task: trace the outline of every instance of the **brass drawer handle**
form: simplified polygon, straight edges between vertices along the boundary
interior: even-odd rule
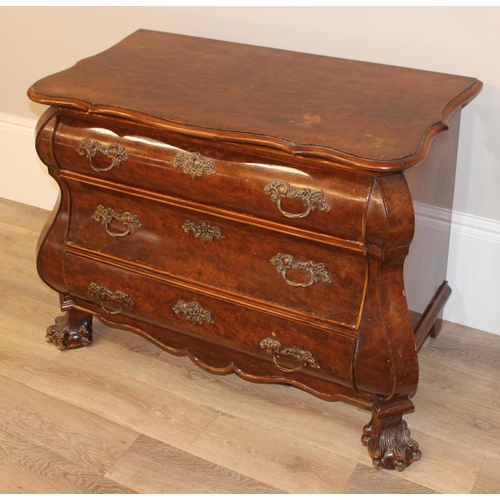
[[[133,215],[129,212],[125,212],[122,214],[117,213],[115,210],[99,205],[93,216],[92,216],[95,221],[105,223],[106,232],[113,237],[122,237],[132,233],[143,227],[143,223],[140,220],[137,215]],[[119,233],[111,231],[110,225],[114,218],[115,219],[126,227],[124,231]]]
[[[218,226],[212,226],[208,225],[206,221],[200,220],[193,222],[191,220],[187,219],[181,227],[187,233],[193,232],[194,237],[201,239],[203,243],[205,243],[214,239],[220,240],[225,238]]]
[[[216,173],[214,165],[214,161],[205,158],[199,153],[185,153],[181,152],[176,156],[172,162],[172,165],[176,168],[181,167],[183,172],[189,174],[193,179],[197,176],[201,176],[205,173],[212,175]]]
[[[278,208],[282,215],[289,218],[303,218],[305,217],[318,206],[319,210],[329,212],[330,208],[326,201],[323,191],[319,190],[313,190],[309,188],[304,188],[293,191],[288,183],[275,180],[264,188],[265,192],[270,196],[272,201],[277,204]],[[283,198],[301,198],[306,209],[304,212],[297,214],[290,213],[283,210],[281,204]]]
[[[282,371],[288,373],[296,372],[302,369],[303,367],[308,365],[312,368],[320,369],[320,367],[317,363],[313,355],[310,351],[303,350],[297,347],[285,348],[280,341],[270,338],[265,338],[260,343],[260,347],[265,350],[273,357],[274,364]],[[288,368],[280,365],[277,359],[281,356],[289,357],[300,363],[296,368]]]
[[[289,285],[297,287],[308,287],[317,282],[322,281],[326,283],[331,283],[332,281],[324,263],[320,263],[316,264],[311,261],[303,262],[296,262],[292,255],[284,254],[280,253],[271,259],[271,263],[282,276]],[[288,270],[305,270],[309,277],[309,281],[302,283],[292,281],[288,279],[287,274]]]
[[[88,293],[92,296],[100,299],[102,308],[106,313],[114,315],[118,314],[122,312],[124,308],[131,307],[135,305],[133,301],[130,296],[120,291],[111,292],[110,290],[105,287],[94,282],[92,282],[89,288]],[[111,311],[105,307],[104,302],[105,300],[118,303],[120,307],[116,310]]]
[[[211,313],[205,310],[201,307],[199,303],[196,302],[186,303],[180,299],[172,308],[177,315],[183,314],[186,319],[194,324],[202,325],[205,322],[209,324],[215,324]]]
[[[128,155],[123,147],[119,147],[113,144],[107,147],[96,141],[92,141],[88,138],[85,138],[80,144],[77,150],[80,155],[89,157],[90,167],[94,170],[100,172],[105,172],[110,170],[115,167],[119,167],[124,162],[128,160]],[[111,164],[105,168],[96,167],[92,162],[99,151],[111,160]]]

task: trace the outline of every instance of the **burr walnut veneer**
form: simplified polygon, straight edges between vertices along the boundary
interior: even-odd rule
[[[478,94],[482,85],[476,79],[141,30],[104,52],[36,83],[29,91],[30,99],[50,106],[40,120],[36,132],[37,152],[60,187],[61,197],[39,241],[38,273],[60,296],[63,315],[48,329],[47,340],[64,350],[91,344],[93,315],[114,326],[137,332],[174,355],[188,355],[197,365],[219,375],[235,372],[249,381],[292,384],[326,400],[340,400],[372,410],[372,418],[361,435],[376,467],[403,469],[422,456],[401,415],[411,410],[418,379],[418,350],[429,333],[436,333],[441,311],[451,290],[445,278],[460,115],[460,109]]]

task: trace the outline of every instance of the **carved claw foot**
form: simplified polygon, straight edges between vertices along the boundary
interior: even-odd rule
[[[422,454],[416,441],[411,438],[410,433],[406,423],[402,418],[402,413],[380,418],[374,414],[370,422],[363,428],[362,444],[367,447],[372,460],[373,466],[377,469],[383,468],[388,469],[395,469],[401,472],[414,461],[420,460]]]
[[[86,346],[92,344],[92,316],[77,310],[70,310],[64,316],[56,317],[56,324],[52,325],[47,328],[47,333],[45,338],[47,342],[51,342],[60,350],[77,348]]]

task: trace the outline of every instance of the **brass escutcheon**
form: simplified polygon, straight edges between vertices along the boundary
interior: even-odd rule
[[[208,225],[206,221],[200,220],[193,222],[191,220],[187,219],[181,227],[187,233],[193,232],[194,237],[201,239],[202,242],[205,243],[214,239],[220,240],[225,238],[218,226],[212,226]]]
[[[122,237],[132,233],[143,227],[143,223],[140,220],[137,215],[133,215],[129,212],[125,212],[121,214],[110,208],[106,208],[102,205],[99,205],[92,217],[95,221],[105,223],[106,232],[111,236],[116,237]],[[115,219],[126,227],[125,231],[118,233],[110,230],[110,225],[113,219]]]
[[[199,303],[196,302],[186,303],[180,299],[172,308],[177,315],[183,314],[186,319],[194,324],[200,325],[205,322],[209,324],[215,324],[211,313],[205,310],[201,307]]]
[[[330,208],[326,201],[323,191],[319,190],[313,190],[309,188],[305,188],[296,190],[292,190],[289,184],[285,182],[275,180],[264,188],[264,191],[270,196],[272,201],[277,204],[278,208],[282,215],[289,218],[303,218],[305,217],[318,206],[320,211],[325,211],[329,212]],[[283,198],[301,198],[306,209],[304,212],[296,214],[287,212],[282,209],[281,203]]]
[[[309,351],[304,350],[297,347],[285,348],[280,341],[272,338],[265,338],[260,343],[260,347],[268,352],[267,353],[273,356],[274,364],[282,371],[288,373],[296,372],[302,369],[303,367],[308,365],[312,368],[319,369],[320,367],[317,363],[312,353]],[[288,368],[279,364],[277,360],[280,356],[283,356],[291,358],[300,363],[296,368]]]
[[[316,264],[311,261],[301,262],[296,262],[292,255],[279,253],[270,260],[272,265],[276,268],[277,272],[281,274],[285,281],[290,285],[296,287],[308,287],[319,281],[330,283],[332,282],[327,269],[324,263],[320,263]],[[309,277],[308,281],[304,283],[296,282],[289,280],[287,274],[291,270],[302,270],[306,272]]]
[[[197,176],[201,176],[205,173],[212,175],[216,173],[214,165],[214,161],[205,158],[199,153],[187,153],[181,152],[176,156],[172,162],[172,165],[176,168],[181,167],[183,172],[189,174],[193,179]]]
[[[118,314],[122,312],[124,308],[131,307],[135,305],[133,300],[130,297],[130,296],[120,291],[112,292],[107,288],[94,282],[92,282],[89,287],[88,294],[99,299],[100,299],[102,309],[107,313],[114,315]],[[119,304],[120,308],[117,310],[112,311],[106,308],[104,304],[105,301],[109,301],[114,302]]]
[[[110,170],[115,167],[118,167],[129,158],[124,148],[113,144],[107,147],[97,141],[93,141],[86,137],[80,144],[76,151],[81,155],[89,158],[90,167],[94,170],[100,172],[105,172]],[[111,160],[111,164],[107,167],[103,168],[97,167],[91,162],[99,152],[106,156]]]

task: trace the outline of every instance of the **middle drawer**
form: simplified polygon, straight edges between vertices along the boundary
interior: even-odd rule
[[[70,189],[72,209],[68,238],[68,243],[99,254],[121,259],[183,279],[189,280],[254,299],[281,306],[319,319],[323,318],[351,328],[357,328],[362,307],[366,283],[367,267],[365,255],[361,250],[321,243],[232,219],[183,207],[180,203],[161,201],[106,188],[67,178]]]

